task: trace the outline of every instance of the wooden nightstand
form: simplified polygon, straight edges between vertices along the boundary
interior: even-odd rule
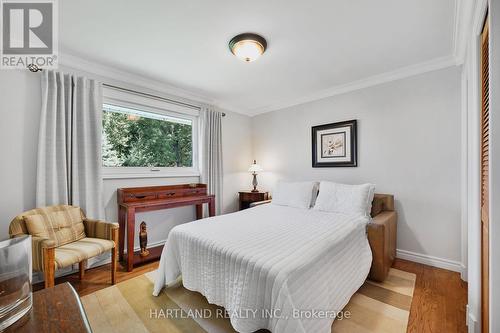
[[[269,192],[258,192],[244,191],[240,191],[239,194],[239,210],[247,209],[252,202],[264,201],[269,199]]]

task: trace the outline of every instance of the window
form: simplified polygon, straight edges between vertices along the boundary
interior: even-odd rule
[[[153,107],[107,99],[103,105],[102,130],[102,162],[105,178],[131,178],[181,176],[197,176],[199,173],[197,169],[197,156],[196,131],[198,117],[188,114],[182,114]]]

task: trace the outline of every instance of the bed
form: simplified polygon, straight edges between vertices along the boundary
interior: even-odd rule
[[[202,293],[209,302],[224,307],[229,314],[232,326],[239,332],[253,332],[263,328],[275,333],[288,332],[329,332],[333,321],[368,276],[377,280],[384,280],[395,253],[395,216],[392,196],[375,195],[372,206],[372,219],[366,216],[326,212],[268,204],[260,205],[247,210],[179,225],[170,232],[162,254],[153,292],[157,296],[165,285],[172,285],[181,274],[184,288]]]

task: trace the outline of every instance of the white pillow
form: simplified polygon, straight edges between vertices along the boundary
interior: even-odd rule
[[[316,198],[317,191],[318,187],[316,182],[291,182],[279,181],[276,186],[275,190],[273,191],[272,204],[300,208],[309,208],[313,205]]]
[[[370,186],[370,190],[368,198],[367,208],[366,213],[367,216],[370,216],[373,202],[374,197],[375,193],[375,189],[376,185],[374,184],[369,184]]]
[[[357,213],[369,216],[375,191],[375,185],[371,184],[353,185],[341,184],[325,181],[320,182],[320,188],[318,197],[313,209],[322,211],[342,213]]]

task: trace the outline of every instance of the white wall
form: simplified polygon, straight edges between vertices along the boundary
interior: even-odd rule
[[[253,118],[253,148],[257,159],[266,171],[260,175],[260,183],[271,190],[277,179],[308,180],[330,180],[348,183],[371,182],[377,184],[377,192],[394,194],[398,213],[398,249],[424,255],[426,260],[435,260],[437,264],[459,270],[461,258],[460,157],[460,67],[453,67],[301,105],[260,115]],[[311,126],[341,121],[351,119],[358,119],[358,168],[311,168]]]
[[[0,123],[0,145],[1,149],[0,172],[0,239],[8,239],[8,226],[13,216],[35,207],[36,159],[39,116],[41,100],[40,83],[40,75],[25,71],[11,70],[13,71],[0,71],[0,113],[2,117]],[[224,192],[223,209],[225,213],[237,210],[237,191],[246,184],[248,176],[245,172],[251,162],[251,118],[235,113],[224,111],[227,115],[223,119]],[[136,219],[148,221],[149,229],[149,243],[155,243],[166,239],[168,232],[174,225],[195,219],[194,208],[185,207],[169,210],[140,214]],[[198,177],[184,178],[109,179],[104,180],[104,195],[107,220],[117,221],[116,189],[122,187],[190,183],[199,181]]]
[[[0,75],[0,148],[0,239],[8,239],[8,226],[12,218],[26,209],[32,208],[35,204],[36,154],[37,148],[39,116],[41,99],[40,82],[38,75],[26,71],[8,70],[1,70]]]
[[[223,162],[224,176],[223,199],[223,213],[233,212],[238,210],[238,191],[251,189],[251,176],[247,171],[253,160],[251,126],[251,118],[235,113],[230,113],[226,112],[226,116],[223,121]]]

